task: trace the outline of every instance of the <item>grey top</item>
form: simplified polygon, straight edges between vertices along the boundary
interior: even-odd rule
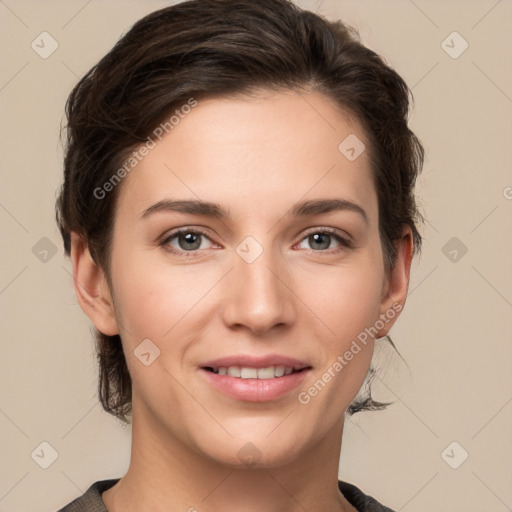
[[[108,512],[101,498],[101,494],[116,484],[120,479],[111,479],[109,480],[98,481],[91,485],[85,493],[58,511],[59,512]],[[345,482],[339,481],[338,483],[340,491],[350,504],[354,506],[359,512],[394,512],[380,503],[373,498],[364,494],[360,489],[353,485]]]

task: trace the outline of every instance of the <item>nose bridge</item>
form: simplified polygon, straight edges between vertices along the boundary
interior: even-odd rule
[[[294,310],[292,302],[292,295],[285,284],[286,280],[285,265],[279,259],[277,252],[270,246],[265,247],[253,237],[246,237],[236,248],[233,258],[233,270],[230,274],[229,285],[232,291],[226,295],[230,298],[224,307],[224,320],[229,326],[242,325],[257,333],[262,333],[277,325],[290,323],[293,319]]]

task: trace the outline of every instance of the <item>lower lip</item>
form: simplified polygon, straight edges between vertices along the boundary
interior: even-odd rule
[[[253,402],[264,402],[278,399],[288,394],[298,387],[310,371],[307,369],[288,375],[271,379],[255,379],[257,378],[245,379],[217,374],[205,369],[201,368],[202,372],[211,385],[224,394],[238,400]]]

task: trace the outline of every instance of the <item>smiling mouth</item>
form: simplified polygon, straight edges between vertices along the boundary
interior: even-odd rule
[[[213,373],[220,375],[225,375],[236,378],[245,379],[270,379],[281,378],[292,374],[299,373],[310,368],[311,367],[306,367],[299,369],[295,369],[290,366],[283,366],[279,365],[260,368],[238,366],[234,365],[232,366],[221,366],[216,368],[210,367],[204,367],[204,369]]]

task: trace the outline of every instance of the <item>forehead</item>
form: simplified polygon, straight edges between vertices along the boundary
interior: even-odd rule
[[[370,216],[376,213],[376,197],[369,163],[366,137],[359,123],[326,97],[318,93],[291,92],[263,93],[253,96],[199,100],[194,108],[181,111],[167,128],[160,140],[153,135],[154,146],[124,179],[118,200],[118,212],[141,212],[153,203],[166,197],[208,200],[225,205],[233,212],[242,211],[262,214],[262,200],[268,210],[284,207],[305,198],[336,196],[359,203],[364,203]]]

